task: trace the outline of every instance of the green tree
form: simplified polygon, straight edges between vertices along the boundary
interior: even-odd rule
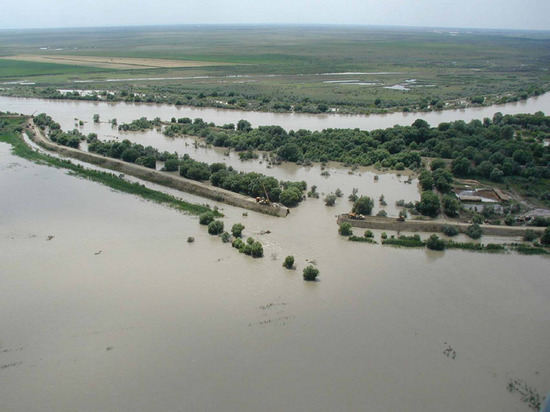
[[[540,240],[541,244],[548,245],[550,245],[550,227],[547,227],[543,233]]]
[[[417,203],[416,208],[421,215],[435,217],[439,214],[440,208],[440,204],[438,196],[434,193],[430,191],[424,191],[421,196],[421,201]]]
[[[347,222],[342,222],[344,223],[340,224],[339,230],[339,234],[343,236],[349,236],[353,235],[352,228],[351,224]]]
[[[288,269],[292,269],[294,265],[294,260],[295,262],[294,256],[290,255],[286,257],[283,263],[283,267],[287,268]]]
[[[332,194],[327,195],[324,200],[326,206],[334,206],[336,201],[336,195],[331,193]]]
[[[289,188],[282,191],[279,197],[280,202],[284,205],[288,207],[294,206],[298,204],[302,199],[302,194],[300,190],[298,188],[294,187],[289,187]]]
[[[248,132],[252,130],[252,128],[251,123],[246,120],[239,120],[237,124],[237,130],[242,131]]]
[[[310,265],[303,269],[303,277],[305,281],[315,281],[317,277],[319,274],[319,270],[311,265]]]
[[[452,170],[454,175],[459,176],[467,176],[470,174],[471,170],[471,166],[470,162],[467,158],[463,157],[462,157],[455,159],[452,163]]]
[[[431,170],[434,171],[438,169],[444,169],[446,166],[446,164],[444,160],[440,158],[437,158],[433,160],[430,165]]]
[[[94,123],[98,123],[100,120],[100,115],[98,114],[94,114],[93,117],[93,121]]]
[[[235,223],[232,227],[231,231],[234,237],[239,238],[242,236],[242,232],[245,228],[245,226],[240,223]]]
[[[256,258],[263,257],[263,248],[262,244],[258,241],[256,241],[252,243],[251,248],[251,255]]]
[[[213,212],[205,212],[199,215],[199,223],[202,225],[209,225],[215,218],[215,216]]]
[[[467,229],[465,233],[466,233],[466,235],[473,239],[479,239],[482,235],[482,231],[481,227],[477,224],[471,224]]]
[[[458,214],[461,205],[459,200],[453,195],[449,195],[445,194],[447,195],[443,195],[442,202],[443,206],[443,210],[446,215],[450,217],[456,217]]]
[[[451,237],[458,235],[459,231],[458,230],[455,226],[451,225],[444,225],[442,229],[443,233],[448,236]]]
[[[212,235],[217,235],[221,234],[224,230],[224,223],[220,220],[214,220],[208,224],[208,233]]]
[[[170,172],[177,171],[179,167],[179,161],[177,158],[171,157],[172,158],[168,158],[165,162],[164,167],[165,170]]]
[[[435,250],[444,250],[446,245],[444,241],[439,238],[436,234],[432,234],[428,239],[426,245],[428,249]]]
[[[358,214],[369,215],[371,214],[374,204],[373,200],[370,197],[366,196],[362,196],[354,202],[352,209],[352,211]]]

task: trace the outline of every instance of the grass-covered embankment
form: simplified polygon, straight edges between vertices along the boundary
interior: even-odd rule
[[[29,147],[20,137],[25,118],[21,117],[17,118],[11,117],[0,117],[0,141],[12,145],[12,153],[17,156],[27,159],[36,163],[69,170],[70,174],[96,182],[103,184],[118,191],[139,196],[147,200],[168,206],[180,211],[196,215],[212,210],[205,206],[189,203],[179,199],[171,195],[158,191],[150,189],[138,183],[131,183],[111,173],[87,169],[75,164],[68,160],[59,159],[36,151]]]

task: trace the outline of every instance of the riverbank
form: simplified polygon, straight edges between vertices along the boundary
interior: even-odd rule
[[[178,176],[168,172],[159,171],[135,164],[125,162],[121,160],[104,157],[100,155],[86,152],[81,150],[59,145],[49,140],[39,128],[34,125],[33,120],[29,119],[27,126],[31,140],[48,150],[82,161],[86,162],[121,173],[128,174],[147,181],[231,205],[278,217],[286,217],[289,212],[288,208],[275,205],[261,205],[252,198]]]
[[[453,226],[461,233],[465,233],[470,224],[461,222],[450,221],[434,219],[426,220],[411,220],[399,221],[394,218],[387,218],[375,216],[365,216],[365,220],[351,219],[345,215],[339,215],[337,221],[339,225],[345,222],[349,223],[352,227],[374,229],[399,231],[414,232],[443,233],[443,226]],[[483,235],[519,237],[524,236],[527,230],[533,230],[539,235],[543,234],[544,228],[536,227],[523,227],[488,225],[484,224],[480,225]]]

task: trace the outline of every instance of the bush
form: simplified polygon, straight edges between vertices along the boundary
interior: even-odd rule
[[[206,212],[199,215],[199,223],[202,225],[209,225],[215,218],[215,216],[213,212]]]
[[[445,214],[450,217],[454,217],[457,216],[461,205],[459,200],[453,195],[451,195],[445,194],[447,195],[443,195],[442,204],[443,202],[443,209]]]
[[[227,232],[223,232],[221,237],[223,242],[226,243],[230,242],[231,238],[231,235]]]
[[[478,239],[480,238],[482,234],[482,230],[480,226],[479,225],[474,223],[468,227],[465,233],[466,233],[466,235],[473,239]]]
[[[458,230],[455,226],[449,225],[444,225],[442,229],[443,233],[448,236],[451,237],[458,235],[459,231]]]
[[[372,199],[370,197],[366,196],[361,196],[360,198],[355,201],[353,206],[352,211],[358,214],[369,215],[371,214],[374,203]]]
[[[387,212],[385,210],[381,210],[375,215],[378,217],[387,217]]]
[[[336,195],[331,193],[332,194],[327,195],[324,200],[326,206],[335,206],[336,199],[337,197]]]
[[[388,236],[386,232],[382,232],[381,235],[381,239],[382,239],[384,240],[388,238]]]
[[[364,237],[367,238],[373,238],[374,236],[373,232],[370,230],[366,230],[364,234]]]
[[[540,243],[546,245],[550,245],[550,227],[547,227],[541,237]]]
[[[287,207],[296,206],[302,199],[302,194],[300,190],[293,186],[287,189],[283,190],[280,194],[279,199],[282,204]]]
[[[237,223],[233,225],[231,231],[234,237],[239,238],[241,237],[242,233],[242,232],[245,228],[245,226],[240,223]]]
[[[263,257],[263,248],[262,244],[258,241],[256,241],[252,243],[251,248],[251,255],[256,258]]]
[[[290,255],[285,258],[285,259],[282,266],[288,269],[292,269],[294,265],[294,256]]]
[[[525,241],[529,241],[529,242],[533,241],[538,238],[538,236],[536,232],[534,230],[528,229],[525,234],[523,238]]]
[[[505,217],[505,224],[509,226],[513,226],[515,223],[515,218],[513,216],[509,215]]]
[[[167,171],[171,172],[176,171],[179,169],[179,160],[175,158],[168,158],[165,162],[164,166],[164,170]]]
[[[430,191],[424,191],[421,196],[421,201],[417,203],[416,208],[420,214],[427,216],[435,217],[439,214],[440,208],[440,202],[438,196],[434,193]]]
[[[222,221],[218,220],[214,220],[208,224],[208,233],[212,235],[217,235],[221,234],[224,230],[224,224]]]
[[[472,222],[475,224],[483,224],[484,222],[484,218],[483,216],[479,214],[475,214],[472,219]]]
[[[428,239],[426,243],[427,248],[431,250],[444,250],[445,248],[445,242],[438,237],[437,235],[433,234],[428,238]]]
[[[339,228],[339,234],[343,236],[350,236],[353,234],[352,229],[352,227],[350,223],[345,222],[341,224]]]
[[[303,269],[303,277],[305,281],[315,281],[319,273],[318,269],[310,265]]]

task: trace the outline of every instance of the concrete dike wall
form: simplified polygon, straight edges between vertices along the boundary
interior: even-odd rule
[[[338,225],[344,222],[350,223],[353,227],[362,228],[412,232],[425,232],[434,233],[443,232],[443,226],[448,225],[456,227],[460,233],[465,233],[470,224],[458,222],[439,220],[413,220],[399,221],[395,218],[388,218],[372,216],[365,216],[364,220],[352,219],[345,215],[340,215],[337,220]],[[540,234],[544,231],[544,228],[536,227],[525,227],[485,225],[480,225],[483,235],[504,236],[520,237],[524,236],[527,230],[530,229]]]
[[[59,145],[46,138],[42,131],[31,122],[31,139],[42,147],[65,156],[89,163],[121,173],[131,175],[144,180],[210,199],[246,209],[278,217],[286,217],[289,211],[286,207],[277,205],[261,205],[253,198],[178,176],[168,172],[164,172],[116,159],[106,157],[93,153],[85,152],[81,150]]]

